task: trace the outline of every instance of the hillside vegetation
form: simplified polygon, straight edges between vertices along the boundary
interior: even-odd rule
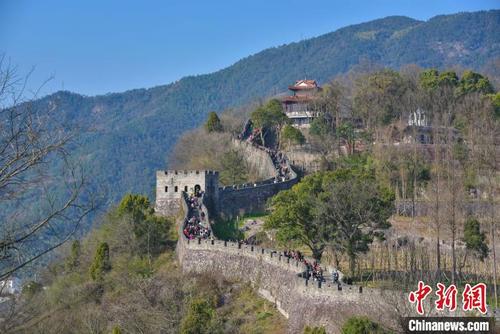
[[[164,169],[166,165],[186,167],[188,163],[167,161],[174,145],[183,133],[202,124],[211,110],[219,111],[249,103],[285,91],[287,86],[297,79],[306,76],[316,79],[322,84],[334,77],[355,68],[365,68],[368,63],[396,68],[409,63],[440,68],[448,66],[494,69],[495,60],[500,54],[500,10],[439,16],[424,22],[405,17],[390,17],[343,28],[319,37],[268,49],[243,59],[231,66],[211,74],[187,77],[168,85],[91,97],[63,91],[42,98],[29,105],[33,110],[49,110],[59,123],[81,134],[66,148],[75,164],[81,165],[88,185],[88,193],[102,193],[102,208],[116,203],[126,192],[143,193],[151,197],[153,193],[155,170]],[[26,194],[23,201],[9,202],[0,204],[0,219],[23,226],[25,217],[16,212],[37,212],[53,200],[36,192]],[[54,181],[60,170],[59,166],[46,165],[47,193],[56,198],[64,197],[65,186]],[[62,234],[59,229],[46,232],[46,244],[51,245],[53,235]],[[94,216],[92,212],[83,223],[82,233],[87,231]],[[252,174],[237,179],[243,181],[252,179]],[[234,175],[227,177],[226,184],[235,179]],[[239,161],[234,154],[230,161]],[[220,164],[215,164],[210,168],[220,168]],[[197,159],[184,159],[190,163]],[[60,230],[67,226],[60,223]],[[199,163],[195,167],[204,165]]]
[[[285,333],[286,322],[271,304],[257,297],[248,285],[222,281],[216,277],[185,275],[181,271],[174,252],[177,235],[175,225],[172,221],[154,216],[150,203],[145,197],[137,195],[126,195],[118,206],[110,210],[102,219],[101,227],[92,231],[82,242],[75,241],[64,251],[66,255],[43,271],[40,281],[25,284],[22,295],[12,309],[3,311],[0,332],[5,333],[179,333],[190,334],[213,333]]]
[[[151,194],[154,183],[154,171],[165,167],[170,149],[182,133],[201,124],[210,110],[221,110],[251,102],[258,98],[285,91],[287,86],[299,78],[306,76],[324,82],[364,61],[395,68],[412,63],[420,66],[441,68],[455,66],[478,69],[500,56],[500,10],[439,16],[424,22],[405,17],[390,17],[347,27],[319,37],[268,49],[243,59],[231,66],[211,74],[187,77],[168,85],[91,97],[68,92],[59,92],[39,100],[35,105],[39,108],[53,107],[68,123],[90,131],[82,136],[82,144],[76,151],[90,166],[94,183],[107,185],[109,198],[116,202],[127,191]]]
[[[320,113],[308,129],[302,129],[308,140],[295,128],[298,135],[287,138],[287,117],[283,118],[281,105],[275,98],[257,106],[249,114],[257,133],[282,133],[277,139],[286,143],[296,136],[295,144],[321,159],[321,171],[305,178],[290,190],[281,192],[270,201],[266,227],[276,233],[274,238],[284,247],[296,246],[308,248],[310,254],[319,260],[324,252],[345,272],[359,279],[389,278],[406,273],[405,281],[412,283],[415,268],[420,266],[420,276],[440,277],[442,271],[454,283],[474,277],[492,281],[489,261],[496,263],[493,251],[496,234],[494,205],[498,202],[498,153],[500,109],[499,94],[486,76],[469,70],[459,74],[451,70],[417,70],[409,68],[399,72],[388,69],[367,73],[359,73],[325,84],[309,107]],[[224,135],[230,138],[223,125],[212,116],[207,121],[205,127],[189,133],[178,143],[172,157],[177,161],[188,155],[201,168],[218,164],[220,172],[238,173],[234,165],[219,164],[220,158],[214,153],[224,145],[215,145]],[[394,212],[394,199],[411,206],[419,203],[430,208],[423,218],[414,215],[403,230],[389,230],[387,222]],[[416,110],[424,110],[427,126],[410,126],[407,121],[415,116]],[[381,258],[390,248],[395,249],[394,263],[376,264],[372,257]],[[415,257],[416,252],[428,253],[427,262],[408,261],[408,257]],[[399,234],[398,239],[379,239],[381,231]],[[205,147],[208,153],[198,152],[200,135],[203,143],[213,143]],[[426,229],[427,234],[409,232],[418,225]],[[253,141],[263,142],[259,135]],[[357,263],[370,270],[361,270]],[[385,264],[389,269],[379,271]],[[218,129],[211,132],[207,128]],[[477,209],[481,204],[485,209]]]

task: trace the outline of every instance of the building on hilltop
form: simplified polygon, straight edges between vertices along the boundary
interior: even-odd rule
[[[403,132],[403,143],[409,144],[414,143],[425,145],[429,145],[435,143],[445,143],[449,141],[454,142],[458,142],[461,140],[459,132],[455,127],[434,126],[429,123],[427,112],[418,107],[417,110],[410,113],[407,125]]]
[[[432,127],[429,125],[427,116],[425,111],[418,107],[417,110],[410,113],[409,116],[407,126],[403,132],[403,143],[411,143],[416,142],[420,144],[432,144]]]
[[[158,214],[167,216],[174,215],[179,211],[181,197],[183,192],[197,194],[201,192],[205,192],[205,199],[206,205],[212,209],[217,210],[218,197],[219,191],[219,174],[217,171],[201,170],[167,170],[165,171],[157,171],[156,176],[157,181],[156,188],[156,199],[155,210]]]
[[[426,112],[420,108],[417,108],[417,110],[409,115],[408,126],[415,126],[424,127],[429,125],[427,119]]]
[[[283,109],[288,118],[292,120],[292,125],[299,128],[305,128],[309,127],[314,118],[318,116],[310,107],[310,102],[314,99],[317,92],[321,91],[321,88],[315,80],[307,80],[305,79],[296,81],[295,84],[288,87],[292,94],[281,98],[281,101],[283,105]]]

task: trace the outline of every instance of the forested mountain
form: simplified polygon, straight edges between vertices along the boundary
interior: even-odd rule
[[[389,17],[343,28],[319,37],[268,49],[243,59],[231,66],[211,74],[186,77],[168,85],[91,97],[62,91],[35,101],[35,108],[50,107],[69,123],[77,125],[84,131],[75,153],[85,161],[94,184],[106,186],[108,199],[113,203],[126,192],[153,193],[155,170],[165,168],[167,156],[172,146],[183,132],[200,124],[211,110],[219,110],[247,103],[259,97],[264,97],[286,90],[287,86],[295,80],[304,77],[313,78],[322,83],[366,60],[382,65],[395,68],[412,63],[425,67],[445,68],[458,65],[466,68],[479,69],[500,56],[500,10],[470,13],[463,13],[435,17],[425,22],[399,16]]]

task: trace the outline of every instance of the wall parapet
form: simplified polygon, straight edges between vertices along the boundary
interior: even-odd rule
[[[289,332],[294,333],[302,332],[305,325],[325,325],[328,332],[339,332],[342,324],[348,317],[357,314],[366,315],[380,322],[380,307],[390,308],[383,301],[380,290],[365,288],[361,290],[359,286],[349,285],[341,285],[341,289],[331,281],[321,283],[303,278],[302,274],[306,269],[303,263],[286,257],[275,250],[234,242],[213,239],[188,239],[183,233],[184,223],[195,213],[189,204],[188,194],[182,191],[181,206],[184,214],[178,230],[179,236],[176,252],[183,271],[191,273],[207,273],[230,280],[247,282],[253,285],[262,296],[275,304],[278,310],[289,319]],[[299,180],[285,156],[285,163],[290,172],[287,179],[277,179],[277,170],[274,177],[255,183],[218,188],[220,210],[227,213],[234,212],[234,208],[243,208],[255,211],[260,208],[264,208],[266,200],[280,191],[291,188]],[[209,222],[209,212],[203,195],[200,202],[201,206],[200,210],[205,214]],[[268,153],[265,148],[260,148],[245,142],[240,142],[241,145],[246,145],[248,150],[263,150]],[[269,155],[267,162],[271,167],[276,168]],[[328,280],[331,269],[327,267],[327,272],[325,276]],[[390,322],[390,317],[385,322]]]
[[[395,320],[388,316],[382,320],[381,310],[391,310],[391,306],[384,302],[383,291],[364,287],[361,293],[359,287],[343,285],[341,290],[331,282],[322,282],[321,287],[317,281],[311,280],[307,281],[299,275],[305,270],[303,263],[280,256],[273,250],[254,246],[219,240],[198,239],[190,240],[181,235],[177,247],[177,253],[183,272],[194,274],[209,274],[232,281],[248,282],[258,291],[261,296],[275,304],[277,308],[288,320],[290,333],[300,333],[306,325],[322,325],[326,327],[328,333],[337,333],[346,319],[354,315],[363,315],[368,316],[376,321],[387,323]]]
[[[193,174],[197,175],[201,174],[210,175],[216,175],[219,173],[218,171],[210,170],[166,170],[161,171],[166,175],[172,174],[175,175],[183,175],[181,174],[188,175],[193,175]]]
[[[224,187],[219,187],[219,204],[221,216],[229,218],[238,215],[242,215],[248,213],[262,212],[266,210],[267,200],[281,191],[289,189],[298,182],[298,176],[291,166],[287,158],[283,153],[279,153],[282,159],[279,166],[275,165],[270,155],[274,153],[274,158],[278,153],[262,146],[247,142],[240,136],[240,140],[234,139],[234,145],[244,149],[247,155],[254,163],[258,161],[261,167],[270,177],[264,180],[256,182]],[[278,173],[278,167],[286,169],[289,172],[284,176]]]
[[[305,279],[300,276],[306,270],[306,266],[301,262],[286,257],[282,255],[275,250],[232,242],[213,239],[198,239],[190,240],[182,237],[183,247],[191,251],[196,251],[203,250],[213,252],[220,252],[233,255],[246,257],[278,267],[283,270],[288,271],[292,280],[299,289],[305,288],[305,291],[321,293],[321,294],[332,293],[335,295],[344,294],[358,294],[362,293],[373,294],[379,293],[381,290],[370,288],[364,288],[360,291],[359,286],[353,285],[343,285],[340,291],[337,285],[327,281],[319,285],[317,281],[309,280],[308,284],[305,283]],[[331,268],[326,268],[327,272],[331,272]],[[307,260],[312,262],[312,258]]]

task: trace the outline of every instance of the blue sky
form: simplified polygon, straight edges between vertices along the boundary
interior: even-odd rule
[[[29,88],[37,87],[48,77],[55,76],[43,89],[44,94],[63,89],[89,95],[102,94],[169,83],[186,75],[208,73],[228,66],[242,58],[266,48],[320,35],[345,26],[392,15],[403,15],[425,20],[435,15],[500,8],[500,0],[376,0],[356,1],[318,0],[314,1],[278,0],[254,0],[250,1],[228,0],[197,1],[149,0],[138,1],[96,0],[67,1],[61,0],[0,0],[0,53],[4,53],[24,74],[34,65],[35,70],[30,79]]]

